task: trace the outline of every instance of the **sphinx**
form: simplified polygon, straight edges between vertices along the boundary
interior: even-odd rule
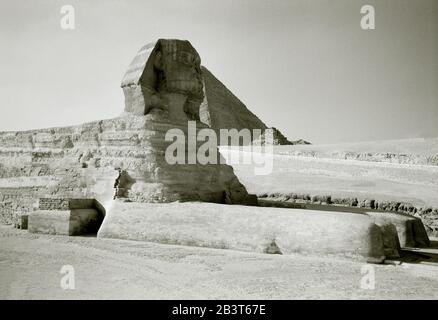
[[[59,203],[79,203],[67,199],[94,199],[95,202],[86,201],[81,203],[97,203],[99,211],[104,213],[112,208],[114,202],[162,203],[180,201],[195,201],[234,204],[256,204],[256,196],[250,195],[234,173],[233,168],[218,159],[216,163],[173,164],[166,162],[165,151],[171,143],[164,138],[170,129],[181,129],[184,143],[188,144],[187,137],[188,121],[195,121],[197,132],[209,126],[201,122],[199,110],[206,99],[203,74],[200,56],[187,40],[160,40],[142,48],[134,58],[122,80],[122,87],[125,97],[124,111],[119,117],[91,122],[75,126],[0,133],[0,199],[7,199],[8,206],[0,206],[0,221],[13,224],[17,216],[38,209],[40,198],[60,199]],[[186,148],[187,156],[196,153],[201,143],[197,143],[193,148]]]

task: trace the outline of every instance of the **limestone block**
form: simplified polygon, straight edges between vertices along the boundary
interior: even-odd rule
[[[398,212],[398,213],[387,212],[373,211],[367,211],[367,215],[373,218],[376,223],[377,224],[382,226],[391,224],[394,225],[397,231],[401,247],[426,247],[430,245],[430,242],[423,224],[420,219],[409,215]]]
[[[385,255],[387,259],[400,258],[400,252],[401,248],[399,239],[397,229],[395,225],[391,223],[379,223],[377,220],[375,224],[379,225],[382,231],[382,237]]]
[[[56,198],[39,198],[39,210],[60,210],[81,209],[86,209],[94,207],[94,199],[76,199]]]
[[[116,200],[112,204],[98,233],[98,237],[116,238],[195,246],[259,252],[272,252],[286,254],[300,253],[307,254],[340,256],[372,262],[382,262],[385,258],[385,254],[381,228],[375,224],[369,216],[346,212],[340,213],[336,212],[293,209],[254,207],[235,205],[222,205],[210,203],[172,203],[164,204],[121,202]]]
[[[28,231],[31,233],[40,233],[49,234],[66,235],[70,235],[70,210],[39,210],[29,214],[28,227]]]
[[[71,210],[38,210],[29,214],[28,223],[28,231],[32,233],[39,233],[74,236],[77,235],[83,235],[96,233],[101,223],[102,218],[99,212],[95,209],[73,209]]]

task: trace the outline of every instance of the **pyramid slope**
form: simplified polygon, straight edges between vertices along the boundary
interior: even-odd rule
[[[204,82],[204,87],[206,98],[206,103],[201,106],[200,113],[201,121],[205,123],[214,129],[230,129],[234,128],[240,130],[246,128],[251,130],[256,129],[266,130],[267,126],[254,114],[223,84],[204,66],[202,66],[202,70]]]
[[[246,129],[252,130],[259,129],[263,131],[268,128],[258,117],[254,114],[218,79],[204,66],[201,67],[202,81],[203,100],[195,113],[199,113],[198,119],[209,126],[218,131],[220,129],[235,129],[239,130]],[[154,50],[168,42],[172,50],[172,54],[177,53],[187,55],[193,52],[194,60],[200,61],[199,55],[193,47],[186,41],[180,41],[180,49],[176,48],[172,41],[160,39],[161,40],[147,44],[140,49],[129,66],[121,84],[125,94],[125,111],[141,115],[147,114],[151,108],[150,103],[153,99],[150,92],[156,90],[157,83],[157,78],[153,76],[154,63],[155,59]]]

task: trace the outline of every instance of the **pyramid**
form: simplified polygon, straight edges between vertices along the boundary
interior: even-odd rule
[[[259,136],[255,138],[252,142],[253,145],[270,145],[268,144],[277,145],[307,145],[311,144],[311,143],[302,139],[297,140],[295,141],[291,141],[286,138],[277,128],[273,127],[267,129]],[[266,137],[267,134],[270,134],[269,138]],[[272,141],[271,139],[272,136]]]
[[[259,129],[264,130],[269,128],[254,114],[224,85],[205,67],[203,65],[202,70],[204,83],[204,87],[206,98],[200,109],[200,117],[201,121],[216,130],[223,129],[230,129],[234,128],[240,131],[242,129],[246,128],[252,131],[254,129]]]

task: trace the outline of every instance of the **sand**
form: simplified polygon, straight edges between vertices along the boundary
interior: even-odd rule
[[[371,265],[375,273],[375,289],[361,289],[363,263],[341,259],[311,257],[303,255],[273,255],[241,252],[229,250],[188,247],[124,240],[42,235],[30,234],[24,230],[17,230],[7,226],[0,226],[0,299],[385,299],[438,299],[438,265],[433,263],[403,263],[399,265]],[[60,272],[63,265],[73,265],[75,272],[75,290],[63,290],[59,284],[63,276]]]

